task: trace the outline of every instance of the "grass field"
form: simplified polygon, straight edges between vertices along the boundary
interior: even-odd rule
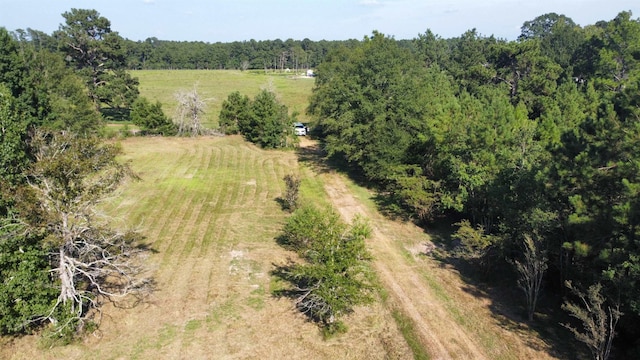
[[[0,350],[0,358],[19,359],[272,359],[299,358],[332,359],[381,359],[390,354],[403,355],[402,335],[393,329],[393,320],[382,309],[380,304],[357,312],[348,318],[349,333],[324,342],[317,327],[296,311],[289,299],[274,297],[270,292],[279,285],[269,274],[276,264],[283,264],[293,255],[278,246],[275,240],[286,217],[277,200],[284,190],[283,175],[300,171],[296,153],[292,151],[263,151],[235,136],[230,137],[172,138],[129,138],[122,142],[125,153],[123,160],[128,161],[142,180],[126,184],[120,194],[105,205],[105,209],[122,223],[139,228],[154,251],[148,261],[159,287],[149,301],[133,309],[105,308],[102,326],[98,333],[77,344],[47,349],[32,345],[39,342],[35,337],[19,339]],[[305,177],[303,197],[317,197],[322,187],[313,178]]]
[[[176,92],[180,91],[196,89],[207,104],[204,125],[209,128],[216,128],[221,105],[231,92],[237,91],[252,98],[262,89],[272,90],[277,96],[279,101],[289,108],[290,113],[298,112],[300,121],[308,122],[308,118],[305,113],[309,95],[314,83],[314,78],[298,77],[289,73],[285,74],[259,71],[207,70],[141,70],[131,72],[132,76],[137,77],[140,82],[140,91],[141,95],[153,101],[159,100],[163,105],[164,112],[169,116],[174,115],[177,104],[175,97]]]
[[[304,138],[296,151],[266,151],[246,142],[239,136],[189,138],[133,137],[122,140],[123,158],[142,179],[124,184],[119,194],[104,204],[104,210],[116,218],[116,224],[138,228],[153,251],[148,260],[149,268],[159,287],[147,301],[131,309],[105,306],[101,328],[81,341],[67,346],[46,348],[37,336],[0,340],[0,359],[382,359],[552,359],[553,349],[528,327],[505,314],[512,310],[496,313],[491,297],[461,279],[455,269],[426,255],[431,236],[412,224],[387,219],[378,212],[371,191],[358,186],[327,166],[320,158],[317,143]],[[358,308],[344,320],[350,330],[345,334],[324,341],[318,328],[297,311],[289,299],[273,297],[272,292],[282,286],[269,272],[295,255],[277,245],[275,240],[287,216],[277,200],[284,190],[283,177],[291,172],[302,177],[301,201],[333,205],[347,221],[358,213],[371,221],[374,236],[367,244],[374,257],[373,266],[383,287],[380,301],[370,306]],[[170,98],[175,89],[201,78],[208,78],[209,83],[241,90],[257,88],[271,77],[261,74],[211,71],[151,72],[139,76],[143,95]],[[290,95],[293,106],[305,107],[304,89],[294,80],[281,77],[280,93],[299,91],[299,98]],[[220,94],[229,92],[218,85]]]

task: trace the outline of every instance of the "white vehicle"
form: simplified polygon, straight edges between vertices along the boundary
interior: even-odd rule
[[[294,127],[295,135],[300,136],[306,136],[307,134],[308,128],[302,123],[296,122],[295,124],[294,122]]]

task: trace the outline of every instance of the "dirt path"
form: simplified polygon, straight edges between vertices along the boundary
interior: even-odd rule
[[[422,230],[411,224],[398,222],[387,219],[364,205],[362,200],[357,198],[348,187],[343,176],[331,171],[325,171],[317,175],[322,177],[329,199],[345,220],[350,221],[359,213],[369,219],[373,230],[372,238],[369,242],[369,248],[374,258],[374,267],[382,284],[388,293],[390,307],[399,310],[412,321],[422,344],[433,359],[482,359],[505,358],[549,358],[548,354],[542,349],[532,349],[525,341],[494,324],[486,299],[478,299],[462,291],[459,277],[449,274],[436,281],[449,283],[441,286],[460,294],[453,294],[453,306],[446,297],[450,294],[444,295],[438,292],[440,284],[435,286],[426,279],[423,271],[430,268],[406,259],[412,256],[406,244],[401,243],[408,238],[423,239],[427,236]],[[501,340],[508,339],[510,349],[506,350],[498,349],[508,347],[498,343],[495,349],[487,349],[487,339],[465,328],[474,325],[464,324],[464,311],[481,312],[485,314],[490,326],[495,328],[485,330],[500,334]],[[314,148],[318,144],[308,139],[302,139],[301,147]],[[459,302],[465,303],[462,315],[452,310]],[[446,270],[432,268],[437,272]],[[487,326],[481,323],[480,327]]]
[[[434,359],[466,358],[471,359],[487,359],[481,349],[465,332],[456,322],[449,318],[447,311],[429,288],[425,285],[421,275],[411,266],[392,243],[394,234],[389,234],[387,229],[381,228],[376,221],[371,223],[373,232],[369,247],[374,259],[374,266],[382,283],[389,293],[392,300],[414,323],[422,341]],[[353,196],[340,176],[335,174],[325,174],[325,189],[331,201],[346,221],[351,221],[357,213],[372,218],[365,207]],[[441,333],[447,333],[452,338],[446,339],[442,338]]]

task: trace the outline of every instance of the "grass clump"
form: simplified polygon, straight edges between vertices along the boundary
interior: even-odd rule
[[[427,360],[430,358],[428,354],[423,347],[421,342],[415,330],[413,322],[398,309],[394,309],[392,312],[392,315],[397,325],[410,348],[413,354],[415,360]]]

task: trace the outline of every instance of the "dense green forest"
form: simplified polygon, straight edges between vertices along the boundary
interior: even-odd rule
[[[161,69],[234,69],[247,70],[251,69],[300,71],[304,69],[312,69],[319,65],[331,50],[344,46],[352,47],[358,44],[358,40],[332,41],[327,40],[313,41],[307,39],[299,40],[287,39],[283,41],[279,39],[258,41],[252,39],[247,41],[226,43],[217,42],[213,43],[186,41],[168,41],[155,38],[148,38],[143,41],[134,41],[120,37],[117,47],[124,59],[123,64],[130,70]],[[64,33],[57,31],[50,35],[30,28],[25,30],[17,30],[17,36],[22,40],[31,43],[38,48],[56,51],[65,46],[61,41]]]
[[[0,229],[0,333],[24,332],[53,317],[58,294],[49,287],[33,287],[33,282],[58,282],[41,271],[51,262],[47,248],[52,230],[45,213],[15,195],[38,196],[26,190],[38,179],[37,129],[70,130],[87,135],[98,133],[101,123],[100,107],[131,108],[137,97],[137,82],[126,69],[316,69],[316,83],[308,110],[314,119],[314,130],[329,155],[347,163],[355,174],[380,191],[380,206],[391,215],[411,219],[428,228],[445,223],[454,225],[450,241],[443,241],[448,255],[477,269],[485,280],[523,289],[522,303],[530,321],[536,321],[536,304],[540,292],[559,301],[546,301],[546,306],[565,310],[572,319],[565,324],[591,351],[595,358],[607,358],[613,337],[620,356],[637,356],[640,352],[640,282],[640,20],[623,11],[616,18],[581,27],[566,16],[550,13],[525,22],[517,42],[482,36],[472,29],[456,38],[444,39],[428,30],[412,40],[398,40],[377,32],[358,41],[251,41],[228,43],[174,42],[149,39],[139,43],[121,38],[97,12],[79,22],[74,12],[65,13],[66,24],[50,35],[32,29],[11,33],[0,28],[0,177],[2,184],[0,208],[5,224]]]
[[[442,39],[429,31],[415,39],[409,48],[378,32],[362,41],[356,48],[333,51],[317,69],[316,85],[309,107],[329,154],[346,160],[358,175],[379,188],[384,197],[381,202],[391,214],[411,218],[427,227],[444,222],[455,223],[450,254],[469,263],[492,280],[504,284],[510,281],[524,290],[530,320],[534,320],[539,290],[569,299],[562,307],[581,324],[568,324],[591,349],[596,359],[606,357],[609,341],[617,330],[620,346],[637,354],[639,336],[637,324],[640,308],[640,90],[640,21],[623,11],[615,19],[582,28],[563,15],[546,14],[524,24],[518,42],[479,36],[473,29],[454,39]]]

